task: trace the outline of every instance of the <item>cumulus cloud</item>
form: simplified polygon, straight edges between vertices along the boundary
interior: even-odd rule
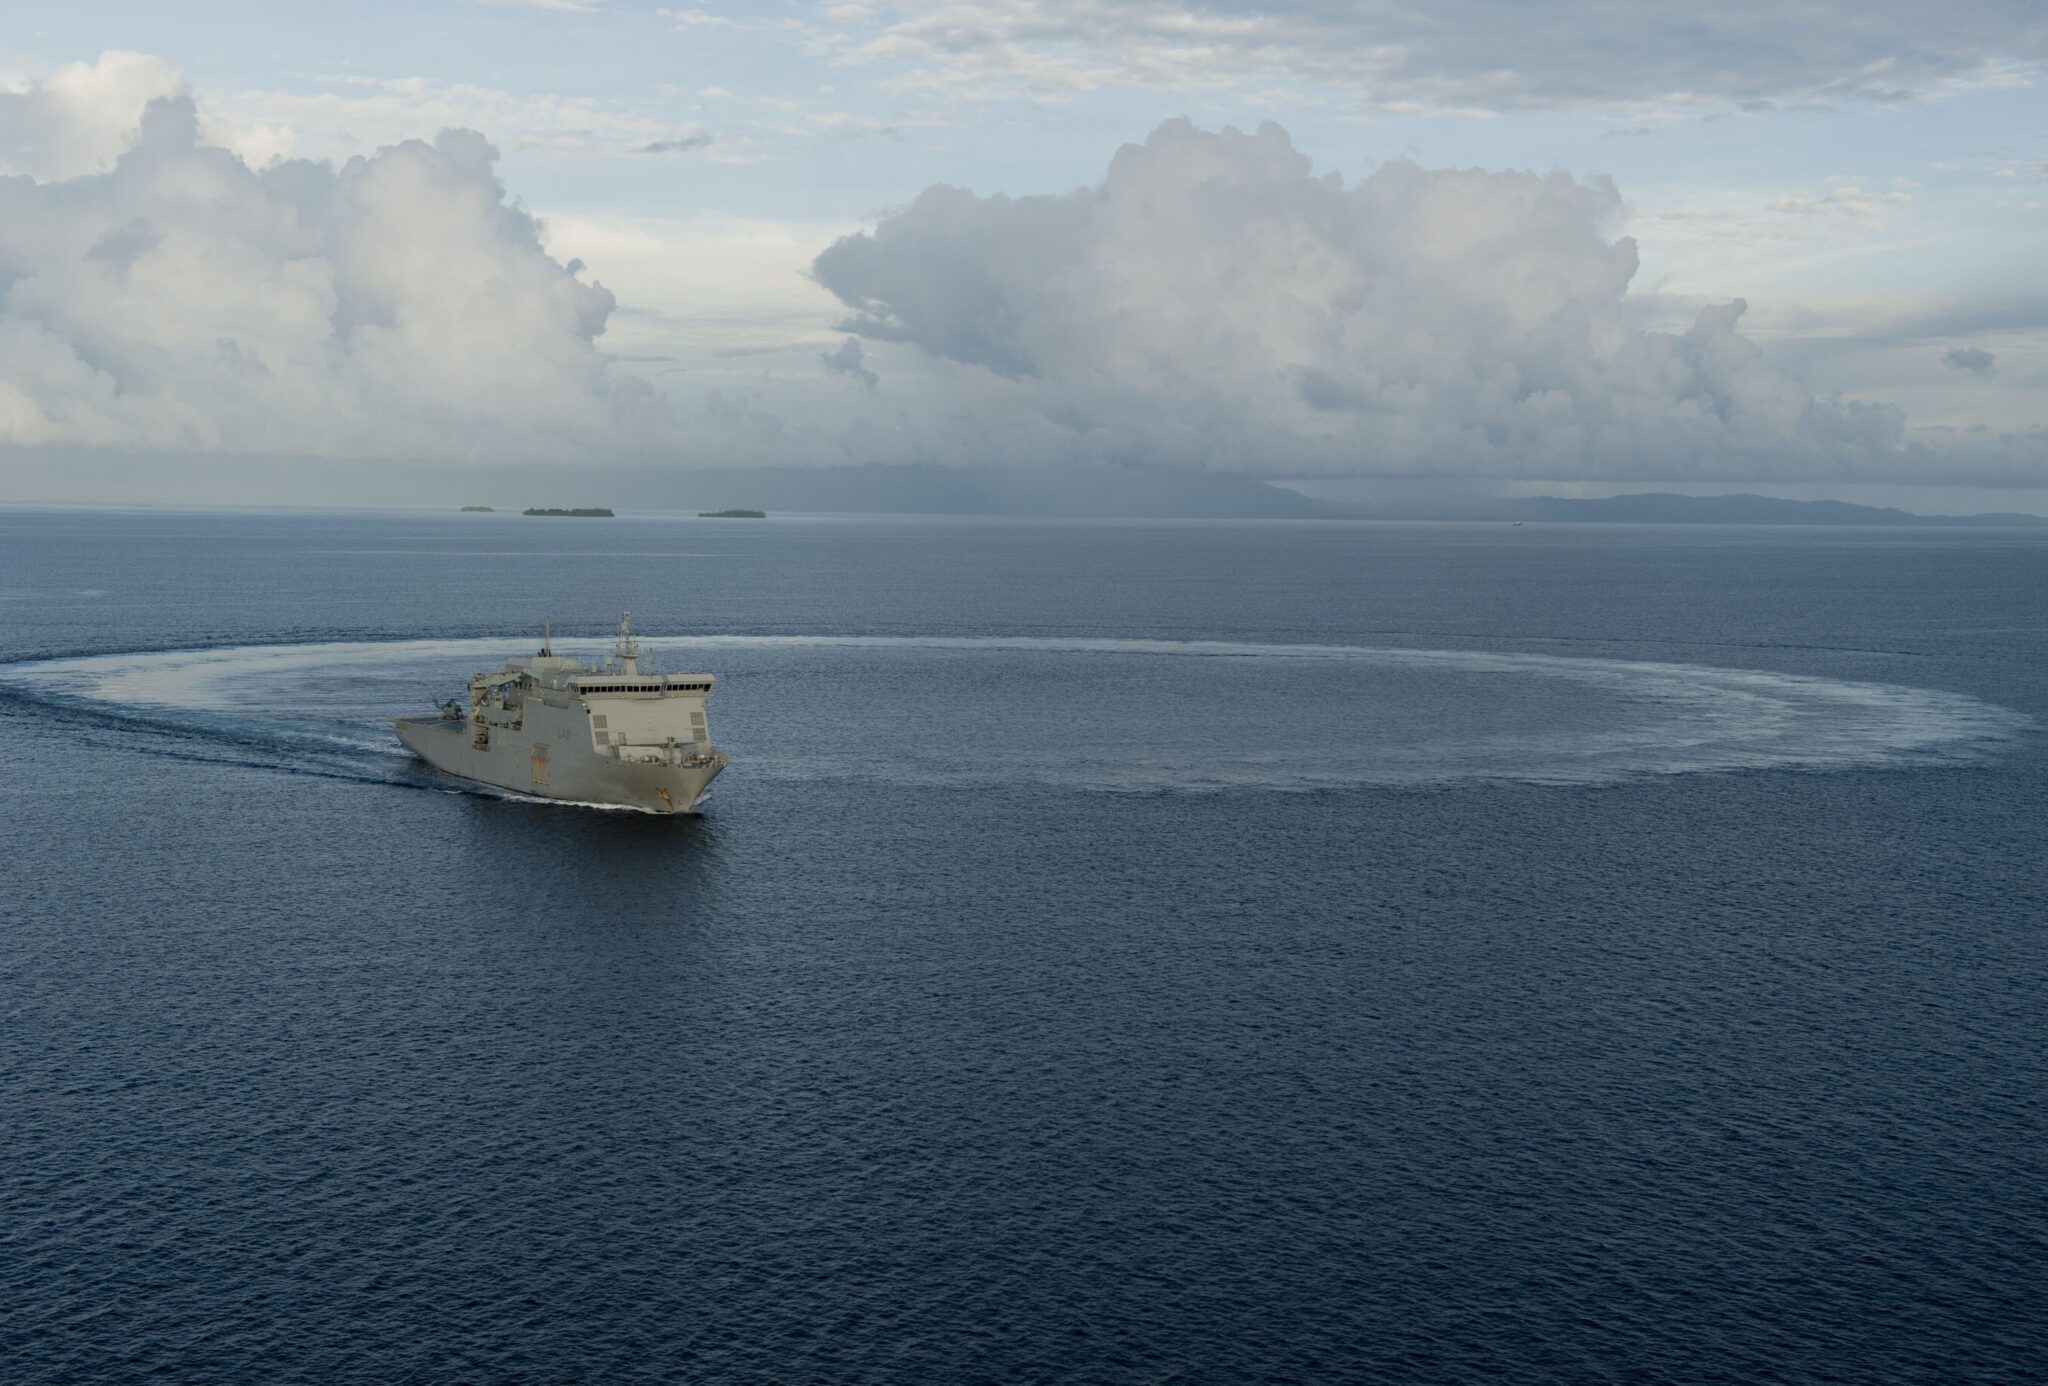
[[[1554,0],[1544,5],[1445,6],[1437,0],[1377,0],[1369,5],[1273,0],[897,0],[887,4],[831,6],[805,33],[814,52],[842,65],[867,65],[890,71],[897,87],[972,97],[1072,93],[1119,85],[1188,92],[1266,83],[1342,90],[1367,106],[1386,111],[1488,112],[1561,106],[1732,106],[1751,112],[1840,100],[1892,103],[1968,86],[2022,81],[2048,57],[2048,33],[2032,0],[1961,0],[1936,8],[1906,0],[1862,0],[1852,7],[1734,0],[1706,7],[1688,0]]]
[[[988,197],[937,185],[869,232],[843,238],[817,257],[813,273],[852,310],[842,329],[872,341],[901,343],[984,377],[989,396],[1034,419],[1033,446],[1104,460],[1297,474],[1356,473],[1555,477],[1835,477],[1892,472],[1923,460],[1907,443],[1902,413],[1888,405],[1816,400],[1738,331],[1743,301],[1705,308],[1683,333],[1637,329],[1626,298],[1638,261],[1633,241],[1613,235],[1622,201],[1609,180],[1386,165],[1356,184],[1316,173],[1279,127],[1209,133],[1181,120],[1116,153],[1103,183],[1060,196]]]
[[[1179,120],[1117,154],[1101,184],[1061,196],[990,198],[943,186],[816,255],[810,279],[790,271],[840,228],[562,219],[556,243],[642,282],[640,313],[621,317],[629,355],[687,361],[703,406],[685,420],[599,346],[617,305],[577,260],[560,264],[498,180],[493,145],[462,129],[332,161],[260,157],[221,145],[173,67],[136,55],[111,54],[0,98],[0,445],[486,460],[710,455],[723,461],[1057,463],[1108,461],[1278,474],[1421,474],[1563,478],[1873,479],[1968,466],[1978,479],[2039,479],[2042,435],[1945,437],[1936,457],[1889,406],[1816,398],[1740,333],[1741,301],[1710,307],[1684,330],[1644,331],[1618,191],[1606,180],[1387,165],[1356,184],[1315,172],[1278,127],[1210,133]],[[834,315],[828,292],[844,305],[843,339],[807,371],[718,365],[750,346],[792,353]],[[610,151],[695,138],[690,127],[601,131]],[[2006,298],[1997,323],[2038,322],[2041,304]],[[1984,328],[1958,319],[1937,325],[1951,343]]]
[[[1989,376],[1994,372],[1996,358],[1993,352],[1977,347],[1961,347],[1948,350],[1942,356],[1943,362],[1951,368],[1982,376]]]
[[[20,91],[0,91],[0,172],[45,179],[65,178],[109,169],[131,142],[145,109],[152,101],[189,95],[186,82],[174,64],[150,55],[114,50],[93,63],[73,63]]]
[[[118,101],[79,116],[69,95],[32,89],[5,110],[18,167],[66,170],[106,164],[80,177],[0,177],[0,443],[133,449],[513,459],[580,455],[652,445],[669,436],[665,409],[644,382],[615,375],[595,345],[615,304],[609,290],[582,279],[544,253],[536,221],[507,199],[494,171],[496,152],[478,133],[448,130],[431,143],[410,140],[340,164],[284,161],[259,170],[202,138],[192,99],[159,71],[118,62],[122,93],[151,93],[115,152],[107,153]]]
[[[820,353],[819,358],[828,371],[856,379],[870,392],[878,388],[879,380],[877,374],[863,364],[864,350],[859,338],[850,336],[845,338],[841,346],[831,353]]]

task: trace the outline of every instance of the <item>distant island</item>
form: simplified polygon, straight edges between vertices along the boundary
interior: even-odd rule
[[[467,505],[459,508],[462,513],[495,513],[494,507],[479,505]]]
[[[708,512],[699,512],[699,518],[750,518],[754,519],[767,518],[766,512],[761,510],[741,508],[735,508]]]
[[[1831,500],[1795,500],[1740,493],[1712,496],[1688,496],[1665,493],[1635,493],[1599,499],[1536,496],[1506,503],[1504,517],[1519,520],[1591,522],[1845,526],[1850,525],[2009,527],[2041,527],[2048,521],[2031,514],[1920,515],[1889,507],[1876,507]]]
[[[528,508],[522,513],[527,516],[573,517],[614,517],[612,509],[599,507],[588,508]]]

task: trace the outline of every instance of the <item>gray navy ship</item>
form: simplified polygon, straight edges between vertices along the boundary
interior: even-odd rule
[[[509,660],[500,670],[475,675],[469,682],[467,707],[453,700],[439,705],[435,718],[393,718],[400,741],[433,767],[458,777],[522,794],[583,804],[626,807],[663,814],[694,812],[708,785],[730,762],[709,740],[705,709],[715,681],[710,674],[666,674],[643,670],[627,612],[611,655],[598,667],[554,655],[548,637],[535,657]]]

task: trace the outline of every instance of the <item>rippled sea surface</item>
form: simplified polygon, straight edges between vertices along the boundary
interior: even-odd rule
[[[1995,531],[826,519],[62,512],[0,511],[0,1370],[8,1380],[1429,1381],[2040,1380],[2048,1339],[2048,535]],[[694,820],[572,808],[467,789],[400,755],[387,726],[555,629],[557,650],[593,653],[626,607],[667,669],[715,672],[712,735],[734,761]]]

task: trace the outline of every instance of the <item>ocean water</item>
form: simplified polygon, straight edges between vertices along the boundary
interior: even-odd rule
[[[2048,1330],[2048,537],[2019,531],[626,517],[0,510],[0,1122],[0,1367],[9,1381],[667,1380],[697,1382],[2040,1380]],[[734,763],[692,820],[566,807],[464,788],[402,756],[386,722],[539,641],[594,652],[625,607],[664,667],[717,673],[711,729]]]

